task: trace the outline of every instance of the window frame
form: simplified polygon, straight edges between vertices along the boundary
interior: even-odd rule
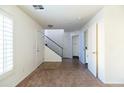
[[[13,44],[12,47],[13,53],[12,51],[13,55],[12,56],[13,60],[11,61],[13,61],[13,65],[12,69],[6,72],[3,72],[0,76],[0,80],[5,78],[9,76],[14,73],[15,68],[14,59],[14,51],[15,53],[14,48],[14,20],[11,14],[0,8],[0,14],[9,18],[12,20],[12,24],[13,30],[12,28],[12,33],[13,37],[12,35],[13,42],[12,40]],[[3,58],[3,60],[4,60],[4,59]]]

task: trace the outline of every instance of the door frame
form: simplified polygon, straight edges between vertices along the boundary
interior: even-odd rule
[[[89,43],[88,42],[88,40],[86,42],[86,39],[88,39],[88,29],[87,28],[84,32],[84,59],[85,63],[89,63],[87,61],[87,55],[86,51],[88,48],[88,44],[87,46],[85,45]],[[87,48],[86,50],[86,46]]]
[[[77,33],[76,35],[72,35],[72,59],[73,57],[73,37],[77,36],[78,38],[79,39],[79,36]],[[79,54],[78,52],[78,56],[79,58]],[[79,41],[78,39],[78,43],[79,44]],[[78,45],[78,48],[80,46]],[[79,53],[79,50],[78,51]]]
[[[95,43],[95,55],[96,57],[95,57],[95,77],[98,78],[98,23],[94,23],[94,28],[95,28],[95,41],[96,43]],[[88,57],[90,56],[90,57],[92,57],[92,54],[89,55],[89,53],[88,53]],[[88,33],[88,37],[89,37],[89,33]],[[93,43],[93,41],[91,41]],[[93,73],[90,71],[91,73]],[[88,38],[88,39],[90,39]],[[89,40],[88,41],[89,42]],[[91,48],[93,48],[91,47]],[[88,49],[89,50],[89,48]],[[92,53],[94,53],[92,52]],[[88,62],[88,63],[90,63]],[[88,43],[89,44],[89,43]],[[89,45],[88,45],[89,46]],[[89,59],[89,58],[88,58]],[[92,61],[92,60],[91,60]]]
[[[96,78],[98,78],[98,23],[96,23]]]

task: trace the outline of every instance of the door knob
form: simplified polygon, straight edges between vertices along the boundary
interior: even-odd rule
[[[40,52],[39,48],[38,50],[37,48],[37,52]]]
[[[96,52],[91,52],[94,54],[96,54]]]

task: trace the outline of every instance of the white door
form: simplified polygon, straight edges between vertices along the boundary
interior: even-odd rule
[[[72,37],[72,56],[79,56],[79,36],[77,35],[73,36]]]
[[[97,68],[98,68],[97,65],[97,49],[96,51],[97,47],[97,40],[96,42],[97,38],[96,27],[96,23],[95,23],[89,27],[88,32],[88,68],[96,78],[97,76],[97,71],[98,73]]]

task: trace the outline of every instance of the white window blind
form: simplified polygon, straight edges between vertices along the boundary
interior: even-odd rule
[[[12,70],[13,66],[13,20],[10,18],[2,14],[0,14],[0,75],[11,70]]]

